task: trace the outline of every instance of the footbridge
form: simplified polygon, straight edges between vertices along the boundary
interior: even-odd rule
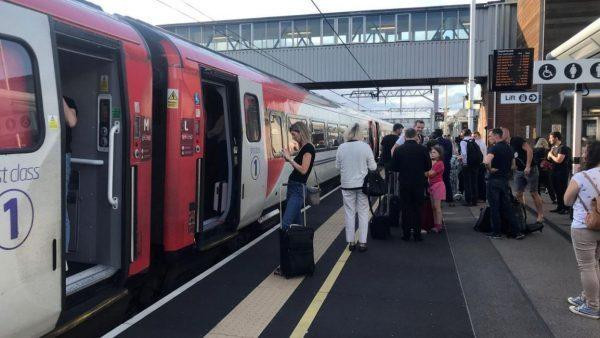
[[[418,85],[461,84],[468,76],[468,43],[470,28],[468,5],[349,12],[223,21],[200,22],[166,25],[164,28],[195,42],[272,74],[310,89],[331,88],[354,88]],[[509,0],[477,5],[476,68],[477,82],[484,82],[488,72],[488,56],[493,49],[515,48],[519,29],[516,24],[516,1]]]

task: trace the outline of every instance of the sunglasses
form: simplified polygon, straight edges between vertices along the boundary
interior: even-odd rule
[[[291,132],[295,132],[299,133],[300,131],[298,129],[290,127],[289,130]]]

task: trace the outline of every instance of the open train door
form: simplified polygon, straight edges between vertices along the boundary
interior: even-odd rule
[[[246,225],[256,220],[261,215],[264,205],[266,193],[267,169],[267,160],[265,152],[265,144],[264,115],[264,105],[262,87],[259,83],[240,77],[239,80],[240,98],[244,124],[243,129],[245,135],[242,136],[242,155],[241,178],[242,182],[240,210],[240,226]]]
[[[58,99],[55,72],[55,65],[49,17],[40,13],[0,1],[0,126],[0,221],[0,336],[38,336],[54,328],[61,309],[62,285],[62,263],[61,211],[63,207],[63,155],[61,151],[61,122],[62,110]]]

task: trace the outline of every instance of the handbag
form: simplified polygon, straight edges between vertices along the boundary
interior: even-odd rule
[[[316,173],[316,169],[315,171],[313,167],[313,172],[315,176],[316,186],[311,186],[307,185],[306,190],[307,194],[306,199],[309,205],[314,206],[315,206],[319,205],[320,201],[320,197],[321,189],[319,183],[318,177]]]
[[[386,194],[387,190],[385,180],[381,176],[378,171],[368,171],[368,172],[364,179],[363,183],[362,192],[368,196],[381,196]]]
[[[592,199],[589,210],[579,195],[578,196],[579,199],[587,214],[585,218],[585,224],[588,230],[600,231],[600,212],[598,202],[597,200],[600,195],[600,192],[598,188],[591,179],[585,172],[581,172],[584,176],[590,183],[594,188],[596,192],[596,197]]]

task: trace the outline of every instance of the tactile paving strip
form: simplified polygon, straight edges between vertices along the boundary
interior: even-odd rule
[[[271,274],[209,332],[206,337],[258,337],[271,321],[305,277],[300,277],[288,279]],[[314,243],[315,263],[318,261],[344,228],[345,223],[343,206],[335,212],[315,233]]]

